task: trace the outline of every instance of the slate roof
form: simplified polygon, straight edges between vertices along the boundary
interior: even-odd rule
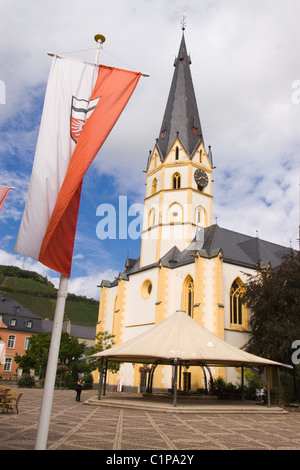
[[[269,264],[274,267],[280,264],[283,260],[283,256],[288,254],[292,248],[286,247],[254,237],[243,234],[230,230],[222,228],[219,225],[215,224],[198,231],[193,241],[185,250],[180,251],[176,245],[164,255],[159,262],[140,268],[139,265],[140,258],[134,260],[130,259],[130,266],[127,266],[127,277],[138,272],[157,266],[161,263],[168,268],[173,269],[179,266],[194,263],[198,253],[205,258],[212,258],[217,256],[221,253],[225,262],[248,268],[256,269],[259,264],[262,266]]]
[[[95,327],[83,326],[79,325],[71,324],[71,329],[70,336],[86,339],[95,339],[96,332],[96,328]],[[47,320],[43,320],[42,323],[42,331],[46,333],[47,332],[52,332],[53,326],[53,321]],[[63,322],[63,331],[66,332],[67,330],[67,324]]]
[[[29,333],[36,333],[42,331],[42,319],[33,313],[11,297],[6,295],[0,295],[0,314],[2,318],[3,323],[11,330],[21,331],[25,331]],[[28,320],[32,321],[32,326],[33,327],[29,328],[25,325]],[[16,321],[15,327],[11,325],[10,321],[13,317]]]
[[[184,35],[183,33],[178,55],[174,64],[175,68],[168,99],[159,137],[157,140],[157,146],[161,156],[162,161],[164,161],[176,139],[178,137],[186,152],[191,157],[200,143],[203,142],[202,130],[197,105],[190,68],[191,60],[187,52]]]

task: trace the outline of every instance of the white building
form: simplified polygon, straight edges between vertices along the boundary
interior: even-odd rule
[[[139,259],[126,259],[125,269],[114,282],[102,280],[97,332],[101,330],[107,330],[115,335],[115,344],[119,344],[140,334],[171,315],[178,309],[182,309],[208,330],[237,347],[243,347],[249,338],[247,308],[241,303],[240,296],[247,273],[254,273],[257,266],[277,265],[289,249],[272,243],[222,228],[212,222],[212,174],[214,169],[211,150],[205,147],[190,69],[191,61],[186,49],[185,38],[183,33],[178,55],[174,64],[175,69],[159,137],[147,162],[146,187],[141,252]],[[123,387],[140,387],[141,374],[139,370],[140,364],[123,364],[118,374],[108,374],[108,384],[116,386],[118,378],[122,380]],[[172,369],[166,366],[158,366],[154,376],[153,389],[171,389]],[[187,388],[196,389],[204,387],[204,377],[198,367],[190,367],[183,371],[190,382]],[[233,380],[239,372],[228,368],[217,368],[211,371],[215,377],[221,376],[227,380]]]

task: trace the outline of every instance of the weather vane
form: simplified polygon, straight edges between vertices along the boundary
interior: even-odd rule
[[[185,12],[182,14],[183,16],[181,23],[182,29],[184,32],[186,25],[186,12]]]

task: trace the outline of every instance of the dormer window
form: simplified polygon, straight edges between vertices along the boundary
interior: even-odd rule
[[[31,320],[27,320],[25,323],[25,326],[30,329],[31,327],[32,329],[32,321]]]
[[[179,148],[180,147],[176,146],[175,151],[175,160],[179,160]]]
[[[10,326],[14,326],[12,327],[16,326],[16,319],[15,318],[11,318],[9,321]]]
[[[161,138],[163,139],[166,135],[166,130],[163,130],[161,133]]]

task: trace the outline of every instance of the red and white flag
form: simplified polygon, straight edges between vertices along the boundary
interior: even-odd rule
[[[0,186],[0,213],[3,207],[9,192],[12,188],[10,187],[4,186]]]
[[[75,236],[80,200],[82,183],[84,175],[106,139],[130,98],[140,78],[140,73],[63,58],[56,56],[53,60],[47,87],[42,117],[27,200],[15,247],[15,251],[33,258],[54,270],[70,277]]]

